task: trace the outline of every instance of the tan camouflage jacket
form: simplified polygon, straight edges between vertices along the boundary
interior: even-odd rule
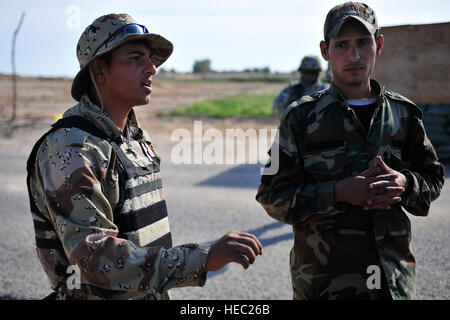
[[[279,128],[279,158],[275,159],[273,148],[278,148],[276,142],[271,148],[272,157],[266,168],[279,159],[279,170],[273,175],[263,175],[256,199],[273,219],[293,225],[295,242],[291,254],[291,271],[295,299],[376,299],[380,296],[377,290],[369,289],[367,283],[371,275],[372,265],[378,266],[384,273],[390,295],[395,299],[412,299],[415,293],[415,259],[411,249],[411,231],[410,222],[404,210],[419,216],[427,216],[432,201],[438,197],[444,182],[444,169],[426,135],[421,118],[421,111],[416,105],[400,95],[383,88],[375,81],[371,79],[371,87],[379,92],[378,103],[368,133],[333,83],[329,89],[302,98],[292,104],[283,114]],[[405,174],[412,187],[403,195],[401,204],[392,206],[390,210],[378,210],[366,211],[361,207],[334,202],[334,186],[337,181],[361,173],[374,164],[376,155],[381,156],[390,167]]]
[[[53,288],[69,298],[86,299],[106,298],[111,299],[140,299],[145,298],[156,299],[167,298],[166,290],[179,286],[203,286],[206,280],[205,266],[210,244],[189,244],[166,249],[161,246],[143,246],[151,240],[169,232],[167,219],[162,223],[144,230],[137,241],[126,240],[118,237],[119,230],[114,221],[113,213],[119,201],[119,182],[117,170],[112,160],[113,156],[111,144],[78,128],[63,128],[51,133],[40,146],[35,164],[30,176],[29,193],[38,209],[38,214],[32,214],[36,230],[36,240],[38,256]],[[127,124],[130,128],[132,148],[130,153],[128,144],[124,143],[120,146],[135,166],[144,166],[149,163],[159,162],[146,132],[140,129],[132,110]],[[78,104],[67,111],[64,116],[80,115],[96,125],[109,136],[121,137],[121,131],[108,116],[85,95]],[[147,207],[164,199],[161,187],[148,194],[140,195],[132,205]],[[72,272],[67,271],[68,265],[76,265],[81,271],[81,284],[80,288],[73,285],[68,288],[67,281]],[[156,180],[160,178],[158,171],[151,179]],[[45,221],[50,221],[52,226],[45,228]]]

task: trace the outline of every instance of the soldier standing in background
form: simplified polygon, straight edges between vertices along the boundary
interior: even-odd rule
[[[280,116],[287,107],[293,102],[304,96],[327,88],[327,84],[320,82],[319,76],[322,69],[320,63],[319,58],[315,56],[305,56],[302,60],[298,70],[301,76],[300,81],[296,82],[290,84],[281,91],[278,96],[274,98],[272,109],[274,114]]]
[[[67,110],[60,121],[36,143],[27,163],[27,183],[35,231],[38,256],[54,290],[48,299],[169,299],[168,289],[179,286],[204,286],[208,271],[217,271],[230,262],[238,262],[246,269],[263,250],[257,238],[250,234],[241,232],[230,232],[212,244],[189,244],[173,247],[159,169],[160,161],[146,132],[141,129],[132,107],[148,104],[152,90],[152,78],[157,69],[172,53],[172,43],[159,35],[149,33],[146,27],[136,23],[128,14],[109,14],[96,19],[81,35],[77,48],[77,56],[81,68],[72,85],[72,97],[80,103]],[[78,286],[67,281],[74,265],[80,270],[81,282]]]
[[[307,96],[291,104],[283,114],[279,128],[279,141],[271,147],[279,149],[279,158],[273,158],[269,161],[279,161],[279,171],[273,175],[263,175],[256,199],[274,219],[294,226],[294,246],[291,251],[290,262],[294,299],[413,299],[415,294],[415,258],[411,249],[411,226],[405,211],[417,216],[427,216],[431,202],[438,197],[444,182],[444,170],[424,129],[421,109],[408,99],[383,87],[371,77],[377,59],[382,52],[384,40],[380,32],[375,14],[367,5],[356,2],[347,2],[330,9],[324,27],[324,40],[320,44],[322,56],[330,63],[333,79],[329,89]]]

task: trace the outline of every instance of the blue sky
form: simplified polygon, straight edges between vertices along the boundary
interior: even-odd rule
[[[302,57],[307,54],[320,55],[319,43],[323,36],[323,25],[327,12],[335,5],[342,2],[325,0],[306,1],[282,0],[273,1],[263,0],[172,0],[146,1],[84,0],[58,1],[38,0],[2,1],[2,12],[5,13],[0,21],[0,38],[2,45],[0,52],[0,73],[11,73],[11,49],[13,32],[17,25],[22,11],[26,11],[25,19],[17,38],[16,49],[16,69],[20,75],[47,76],[64,76],[73,77],[79,68],[75,53],[76,44],[84,28],[96,18],[107,13],[128,13],[140,23],[145,24],[152,32],[162,34],[174,43],[174,52],[170,58],[163,66],[170,69],[174,68],[178,71],[191,71],[194,60],[211,58],[213,70],[241,70],[245,68],[263,67],[268,66],[271,70],[286,72],[296,69]],[[412,0],[373,0],[366,2],[376,11],[380,26],[450,22],[450,0],[422,1]]]

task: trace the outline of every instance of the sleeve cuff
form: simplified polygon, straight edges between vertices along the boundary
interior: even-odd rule
[[[404,169],[399,172],[406,176],[408,188],[407,186],[407,188],[403,194],[402,199],[402,204],[407,205],[410,201],[412,196],[415,192],[414,191],[416,188],[417,183],[416,179],[414,175],[411,171]]]
[[[185,267],[185,271],[183,275],[183,286],[204,286],[207,277],[206,264],[211,245],[209,244],[199,244],[196,248],[192,250],[187,259]]]
[[[327,182],[319,183],[318,193],[319,205],[319,214],[332,214],[339,213],[345,211],[345,203],[336,203],[335,201],[334,190],[337,180]]]

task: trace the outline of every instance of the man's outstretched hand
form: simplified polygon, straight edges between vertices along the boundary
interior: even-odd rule
[[[263,255],[263,249],[259,240],[253,235],[248,233],[235,231],[230,231],[221,238],[212,244],[210,250],[206,264],[206,271],[215,271],[219,270],[230,262],[235,262],[241,264],[246,270],[255,260],[257,255]]]

